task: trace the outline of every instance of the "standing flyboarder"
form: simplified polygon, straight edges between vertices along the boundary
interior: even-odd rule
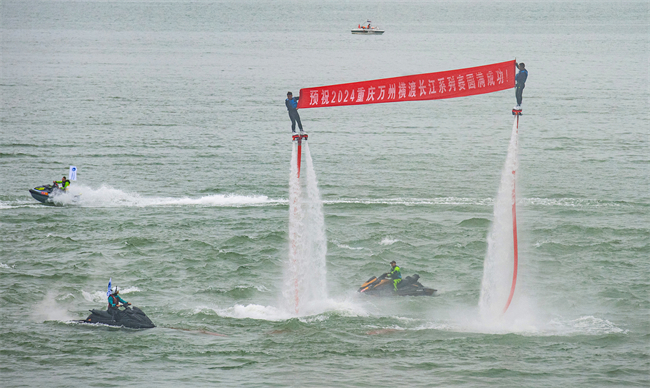
[[[516,68],[520,71],[515,75],[516,85],[515,87],[516,91],[516,98],[517,104],[514,109],[517,110],[521,110],[521,107],[523,95],[523,90],[525,87],[525,83],[527,79],[528,72],[525,68],[525,63],[517,63],[515,59]]]
[[[303,128],[301,122],[300,117],[298,113],[297,108],[299,97],[293,97],[292,92],[289,91],[287,94],[287,99],[285,100],[285,104],[288,110],[288,113],[292,123],[292,133],[296,133],[295,127],[297,122],[301,133],[303,132]]]

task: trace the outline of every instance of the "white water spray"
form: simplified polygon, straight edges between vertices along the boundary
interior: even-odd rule
[[[43,300],[36,304],[31,314],[32,318],[38,322],[53,321],[63,321],[61,322],[69,321],[73,319],[65,308],[57,303],[55,292],[49,290]]]
[[[322,201],[318,189],[316,176],[308,145],[305,144],[305,164],[301,175],[305,184],[303,193],[297,167],[298,148],[295,142],[292,151],[291,166],[291,172],[289,186],[289,259],[285,273],[285,277],[283,293],[288,310],[296,314],[307,314],[317,307],[317,302],[327,300],[326,277],[326,262],[327,242],[325,230]]]
[[[94,207],[138,207],[161,206],[208,206],[223,207],[256,206],[275,205],[287,202],[283,199],[272,199],[262,195],[213,194],[197,198],[184,197],[180,198],[164,197],[146,197],[134,192],[129,192],[104,185],[97,189],[81,184],[74,183],[66,193],[58,194],[52,198],[54,204],[65,206]],[[30,200],[30,204],[35,203]]]
[[[516,174],[518,166],[518,122],[515,117],[506,160],[502,171],[499,189],[494,205],[494,211],[493,220],[488,237],[488,248],[484,263],[484,270],[479,305],[481,316],[484,320],[494,321],[503,315],[513,283],[513,263],[515,259],[513,231],[514,226],[513,217],[513,205],[516,201],[514,187],[516,180]]]

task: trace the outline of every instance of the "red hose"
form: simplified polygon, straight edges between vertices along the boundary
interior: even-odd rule
[[[518,248],[517,235],[516,212],[516,204],[515,189],[514,180],[513,178],[512,207],[513,231],[514,262],[513,276],[512,283],[510,293],[508,298],[507,303],[503,311],[505,313],[509,307],[513,297],[515,289],[517,277],[518,267]],[[513,175],[515,174],[515,171],[512,171]]]
[[[298,148],[297,153],[298,151],[297,160],[298,178],[300,177],[301,158],[301,138],[299,138],[298,141]]]

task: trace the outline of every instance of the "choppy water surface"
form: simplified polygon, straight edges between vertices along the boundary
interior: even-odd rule
[[[6,179],[0,190],[0,381],[3,386],[396,386],[645,386],[649,384],[650,230],[648,103],[648,3],[445,2],[300,2],[6,1],[2,3],[2,53],[0,165]],[[283,102],[286,91],[305,87],[469,67],[515,58],[526,63],[529,73],[518,137],[518,190],[519,276],[513,302],[506,315],[483,316],[478,309],[490,231],[511,133],[514,91],[451,100],[300,111],[309,139],[313,174],[302,190],[321,197],[324,232],[309,238],[320,256],[326,247],[325,268],[313,260],[292,273],[290,258],[290,125]],[[70,323],[105,305],[108,277],[122,289],[122,297],[143,309],[159,327],[141,331]],[[439,289],[435,298],[365,299],[355,291],[369,277],[386,272],[394,258],[407,276],[418,272],[424,285]],[[51,207],[31,199],[27,189],[60,178],[72,163],[79,168],[78,182]],[[387,31],[380,37],[352,36],[348,30],[369,18]],[[315,286],[298,310],[289,301],[299,271],[302,287]]]

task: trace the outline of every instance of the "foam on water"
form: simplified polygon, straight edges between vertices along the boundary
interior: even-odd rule
[[[449,332],[502,335],[513,334],[535,337],[589,335],[626,334],[627,330],[621,328],[609,320],[592,316],[581,316],[577,318],[567,318],[559,316],[550,317],[546,315],[539,315],[534,307],[517,306],[518,311],[495,320],[487,321],[477,314],[476,308],[465,309],[459,308],[451,312],[452,316],[448,319],[432,320],[384,314],[379,311],[369,312],[364,304],[354,297],[342,299],[325,299],[312,304],[299,315],[282,308],[257,304],[239,305],[223,308],[202,306],[196,308],[193,314],[199,314],[207,310],[212,311],[219,316],[238,319],[251,319],[267,321],[284,321],[297,318],[302,322],[308,323],[327,320],[330,316],[388,318],[398,322],[385,325],[366,325],[370,329],[377,329],[375,334],[384,334],[394,331],[408,331],[439,330]]]
[[[439,330],[449,332],[503,335],[514,334],[535,337],[587,335],[624,334],[628,331],[623,329],[616,324],[606,319],[588,315],[573,315],[569,312],[552,312],[544,311],[537,306],[534,299],[523,293],[519,297],[519,303],[511,305],[507,314],[500,314],[489,320],[479,313],[480,306],[454,306],[447,309],[437,309],[431,318],[402,318],[398,316],[392,316],[391,318],[398,320],[398,327],[408,330]],[[390,329],[396,328],[391,323],[381,328]]]
[[[567,198],[521,198],[520,201],[521,205],[528,206],[544,206],[567,207],[578,207],[582,208],[603,207],[622,207],[629,206],[628,204],[624,204],[599,200],[591,199]]]
[[[218,308],[200,307],[194,312],[198,313],[205,308],[212,310],[220,316],[225,317],[241,319],[255,319],[273,321],[281,321],[290,319],[294,317],[290,312],[285,309],[272,306],[265,306],[257,304],[242,305],[238,304],[225,308]]]
[[[582,316],[576,319],[554,319],[548,322],[548,329],[564,335],[594,335],[627,333],[628,331],[618,327],[612,322],[606,319],[599,318],[592,316]]]
[[[357,198],[330,200],[323,201],[324,204],[356,204],[373,205],[377,204],[386,205],[416,206],[437,205],[467,205],[492,206],[493,202],[493,198],[468,198],[446,197],[442,197],[440,198],[393,198],[371,199]]]
[[[402,240],[397,239],[393,239],[391,236],[387,236],[383,238],[379,244],[382,245],[391,245]]]
[[[131,193],[105,186],[95,189],[86,186],[75,184],[71,192],[57,196],[54,203],[61,206],[102,207],[138,207],[161,206],[195,206],[218,207],[271,206],[287,205],[290,201],[285,198],[270,198],[264,195],[216,194],[197,198],[145,197],[137,193]],[[372,199],[358,198],[326,200],[322,201],[324,205],[350,204],[404,206],[494,206],[495,199],[491,198],[474,198],[442,197],[440,198],[390,198]],[[634,206],[631,204],[604,201],[593,199],[567,198],[520,198],[517,204],[521,206],[564,207],[577,208],[627,207]],[[43,205],[30,198],[27,200],[28,194],[25,199],[13,201],[0,201],[0,210],[7,209],[30,207],[38,208]]]
[[[94,189],[87,186],[75,184],[70,187],[67,193],[61,194],[52,198],[55,205],[62,205],[88,207],[138,207],[161,206],[199,206],[232,207],[285,204],[287,200],[277,199],[271,199],[263,195],[255,195],[251,196],[231,194],[224,195],[220,194],[210,195],[197,198],[184,197],[180,198],[164,197],[146,197],[136,193],[127,192],[104,185],[98,189]]]
[[[609,320],[592,316],[583,316],[573,319],[568,318],[526,317],[490,321],[487,325],[485,320],[474,315],[467,314],[464,320],[457,316],[455,320],[430,322],[426,322],[407,330],[440,330],[452,332],[490,334],[502,335],[507,334],[518,334],[528,336],[537,336],[541,337],[554,336],[595,335],[620,334],[626,334],[627,330],[622,329]]]
[[[300,314],[297,314],[283,307],[267,306],[256,304],[241,305],[237,304],[231,307],[221,308],[217,308],[201,306],[194,310],[196,315],[205,309],[214,311],[218,316],[241,319],[253,319],[269,321],[282,321],[297,318],[304,322],[312,322],[315,320],[323,320],[332,314],[349,317],[368,316],[368,314],[363,307],[351,299],[336,300],[327,298],[316,301],[301,307]]]
[[[343,244],[339,242],[336,240],[332,240],[332,244],[333,243],[338,247],[343,249],[356,250],[362,250],[365,248],[361,247],[352,247],[346,244]]]

